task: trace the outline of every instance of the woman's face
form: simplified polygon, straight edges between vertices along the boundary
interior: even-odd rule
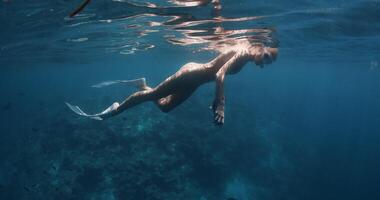
[[[263,67],[265,63],[266,64],[269,64],[276,60],[278,49],[276,48],[274,48],[257,46],[256,47],[252,47],[250,51],[252,56],[253,56],[253,61],[254,61],[256,65]]]

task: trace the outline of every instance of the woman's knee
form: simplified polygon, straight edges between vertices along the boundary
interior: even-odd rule
[[[172,104],[171,103],[171,98],[169,95],[168,97],[162,98],[157,101],[157,105],[162,112],[166,113],[172,110],[173,108]]]

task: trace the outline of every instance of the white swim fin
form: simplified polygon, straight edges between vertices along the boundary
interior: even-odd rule
[[[64,103],[74,112],[79,115],[93,119],[98,120],[102,120],[108,118],[112,116],[112,112],[113,112],[119,107],[119,103],[116,102],[114,103],[106,109],[100,113],[91,115],[84,112],[77,106],[72,105],[66,102]]]
[[[126,80],[117,80],[105,81],[91,86],[95,88],[100,88],[116,84],[124,83],[125,84],[136,87],[136,88],[141,89],[145,87],[146,85],[146,79],[144,78],[138,78],[140,79]]]

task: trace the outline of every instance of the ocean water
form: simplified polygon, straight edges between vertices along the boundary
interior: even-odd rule
[[[93,1],[78,15],[72,18],[67,16],[82,2],[77,0],[37,1],[17,0],[2,0],[0,4],[0,111],[0,199],[171,200],[345,200],[352,199],[379,200],[380,159],[380,0],[313,0],[295,0],[291,1],[273,0],[221,0],[221,10],[215,9],[212,3],[206,1],[204,5],[192,5],[201,1],[115,1],[109,0]],[[214,98],[215,83],[209,83],[202,86],[184,103],[169,113],[162,113],[152,102],[141,104],[109,120],[97,121],[78,116],[67,108],[64,102],[69,102],[79,106],[90,113],[98,112],[116,101],[121,101],[135,91],[132,87],[120,84],[102,88],[90,87],[101,81],[146,78],[149,85],[155,86],[188,62],[207,62],[218,55],[215,49],[242,38],[279,49],[278,60],[262,69],[250,63],[239,73],[226,78],[226,112],[224,127],[214,126],[212,113],[208,108]]]

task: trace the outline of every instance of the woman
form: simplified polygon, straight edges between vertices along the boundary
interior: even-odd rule
[[[90,115],[83,112],[78,106],[74,106],[67,104],[73,111],[80,115],[99,120],[102,120],[119,114],[124,111],[141,103],[148,101],[154,101],[159,108],[164,112],[168,112],[182,103],[201,85],[205,83],[215,81],[216,83],[216,91],[215,98],[211,107],[214,113],[214,120],[217,125],[224,125],[224,109],[225,105],[224,88],[225,75],[234,74],[240,71],[247,62],[252,62],[261,67],[272,62],[276,59],[278,50],[274,48],[265,47],[260,44],[251,45],[248,41],[242,41],[224,51],[217,57],[211,61],[203,64],[190,62],[185,65],[178,71],[154,88],[149,87],[146,83],[144,78],[126,82],[135,84],[141,90],[129,96],[129,97],[120,104],[117,101],[104,111],[98,114]]]

